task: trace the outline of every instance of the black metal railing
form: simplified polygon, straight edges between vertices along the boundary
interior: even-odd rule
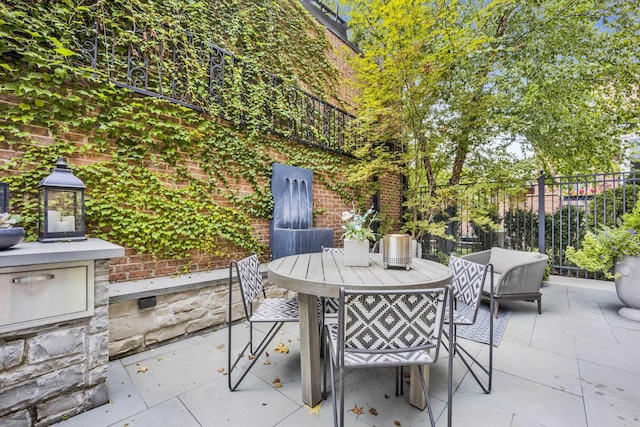
[[[156,39],[152,29],[133,28],[125,35],[110,30],[105,23],[94,23],[76,31],[76,63],[105,76],[117,86],[145,95],[164,99],[198,111],[205,111],[215,116],[244,125],[251,123],[266,131],[330,151],[349,155],[359,144],[357,133],[353,131],[355,116],[273,75],[250,66],[230,52],[213,44],[199,39],[196,35],[183,31],[170,41]],[[266,97],[250,96],[257,90],[262,90]],[[192,54],[195,50],[196,54],[195,62]]]

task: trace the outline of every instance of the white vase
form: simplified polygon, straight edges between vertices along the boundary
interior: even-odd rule
[[[617,312],[621,316],[631,320],[640,321],[640,256],[626,256],[621,259],[618,259],[615,265],[615,270],[620,276],[615,279],[616,289],[619,298],[626,305]]]
[[[366,240],[348,240],[344,239],[344,266],[369,266],[369,241],[365,239]]]

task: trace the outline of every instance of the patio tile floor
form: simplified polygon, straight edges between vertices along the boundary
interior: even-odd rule
[[[611,283],[554,277],[542,288],[543,314],[537,315],[535,303],[515,302],[504,303],[512,312],[506,331],[494,354],[493,393],[485,395],[459,361],[455,358],[453,426],[529,427],[540,426],[567,427],[640,426],[640,323],[620,318],[616,312],[621,305]],[[277,338],[290,347],[290,354],[269,353],[270,364],[257,363],[236,392],[228,392],[226,375],[227,329],[193,337],[110,362],[108,376],[111,402],[57,424],[61,427],[91,426],[96,427],[208,426],[217,425],[242,426],[332,426],[332,406],[330,398],[315,412],[301,403],[299,350],[297,323],[285,326]],[[346,376],[345,408],[361,407],[364,414],[357,416],[351,412],[346,413],[346,425],[407,427],[428,425],[428,415],[408,405],[408,386],[404,396],[396,397],[392,370],[383,371],[354,370]],[[446,369],[448,353],[443,350],[440,360],[431,369],[430,393],[438,426],[446,426]],[[469,341],[467,346],[486,358],[488,347]],[[273,386],[276,376],[283,383],[281,389]],[[369,412],[372,407],[378,415]]]

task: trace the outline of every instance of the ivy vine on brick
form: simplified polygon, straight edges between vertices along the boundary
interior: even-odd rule
[[[222,0],[195,2],[176,0],[145,2],[137,0],[74,1],[7,1],[0,3],[0,148],[21,154],[0,164],[0,180],[10,183],[12,211],[21,212],[29,241],[37,234],[37,185],[60,155],[69,158],[75,173],[86,185],[87,234],[113,241],[139,253],[161,258],[187,258],[195,251],[227,257],[229,248],[262,252],[267,248],[255,234],[253,219],[269,219],[273,206],[269,185],[272,161],[286,159],[289,164],[310,168],[325,185],[348,201],[354,190],[339,178],[352,160],[263,133],[264,117],[243,112],[243,121],[217,119],[211,115],[158,98],[141,95],[115,85],[107,72],[87,67],[77,46],[87,30],[116,32],[118,43],[135,36],[134,28],[152,29],[148,36],[181,44],[186,34],[195,34],[242,56],[245,66],[261,67],[290,82],[307,88],[317,95],[333,97],[338,75],[325,56],[329,45],[322,30],[297,2]],[[198,53],[193,46],[184,45],[184,72],[199,72]],[[244,90],[259,101],[270,95],[259,82],[243,82]],[[202,88],[193,86],[191,96],[200,97]],[[242,109],[238,95],[235,108]],[[239,186],[247,186],[247,191],[238,191]]]

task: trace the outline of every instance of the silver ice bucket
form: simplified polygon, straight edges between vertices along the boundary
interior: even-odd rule
[[[402,267],[409,271],[412,259],[411,254],[411,239],[409,235],[405,234],[388,234],[383,236],[383,263],[385,270],[389,267]]]

